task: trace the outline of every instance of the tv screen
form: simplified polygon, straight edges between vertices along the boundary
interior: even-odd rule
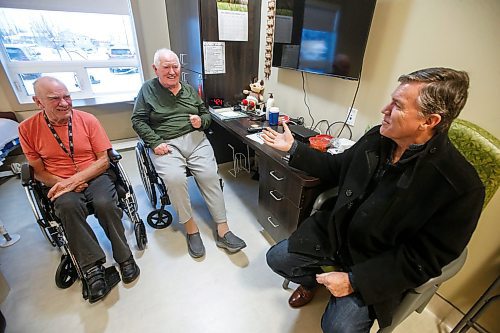
[[[276,6],[275,27],[272,63],[274,67],[286,68],[356,80],[359,79],[365,49],[376,2],[376,0],[276,0]]]

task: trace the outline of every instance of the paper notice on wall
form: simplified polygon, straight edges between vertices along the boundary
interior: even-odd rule
[[[218,16],[218,22],[219,40],[232,41],[248,41],[248,6],[245,4],[241,4],[247,0],[234,0],[237,3],[217,2]]]
[[[204,74],[221,74],[225,73],[225,42],[210,42],[204,41],[203,44],[204,66]]]

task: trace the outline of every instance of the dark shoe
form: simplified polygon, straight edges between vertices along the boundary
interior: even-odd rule
[[[296,308],[301,307],[309,303],[314,297],[317,288],[313,289],[314,290],[309,290],[300,285],[292,294],[289,299],[288,302],[291,307]]]
[[[109,293],[110,289],[106,283],[105,274],[105,270],[103,266],[99,264],[99,265],[94,266],[86,271],[85,276],[87,288],[88,299],[90,303],[95,303],[103,298]]]
[[[140,274],[140,270],[135,261],[132,255],[129,259],[119,264],[122,278],[122,281],[126,284],[133,282],[139,275]]]
[[[205,255],[205,248],[204,246],[199,232],[198,232],[191,234],[187,234],[188,251],[191,257],[195,258],[199,258]]]
[[[229,231],[222,237],[220,237],[217,233],[216,245],[221,248],[223,248],[232,253],[234,253],[246,247],[246,243],[241,239],[235,235],[230,231]]]

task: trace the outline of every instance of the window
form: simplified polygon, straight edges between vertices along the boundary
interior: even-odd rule
[[[50,0],[41,1],[37,0],[18,1],[14,0],[0,0],[0,58],[13,89],[20,103],[32,103],[33,83],[37,78],[47,75],[54,76],[65,83],[75,101],[82,99],[93,101],[122,101],[133,100],[143,81],[140,67],[132,18],[129,12],[129,3],[125,0],[87,0],[83,2],[75,0],[62,1]]]

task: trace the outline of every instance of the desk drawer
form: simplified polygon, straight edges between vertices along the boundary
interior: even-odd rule
[[[277,242],[289,237],[292,232],[297,228],[297,222],[300,214],[300,209],[294,206],[290,201],[285,199],[278,204],[273,203],[267,200],[261,201],[259,197],[259,204],[258,221],[269,234],[273,240]]]
[[[290,235],[304,219],[308,217],[310,213],[311,205],[306,195],[304,202],[308,206],[298,207],[286,197],[276,190],[273,190],[266,186],[260,186],[259,191],[259,210],[263,213],[259,220],[264,227],[272,227],[272,229],[276,229],[275,225],[279,225],[281,231],[286,233],[286,237]]]
[[[300,208],[303,204],[303,188],[300,183],[300,180],[290,170],[275,162],[269,159],[263,159],[259,161],[259,173],[261,178],[259,182],[261,188],[267,192],[272,191],[277,195],[280,194],[288,199],[296,206]]]

